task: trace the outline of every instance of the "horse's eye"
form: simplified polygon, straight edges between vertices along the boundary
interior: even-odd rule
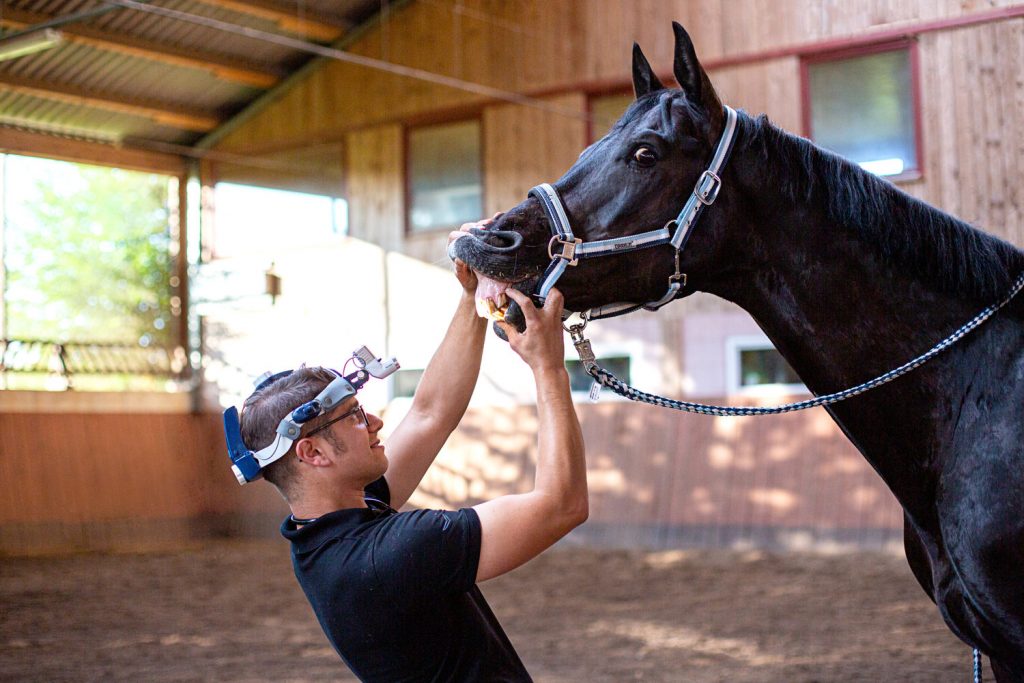
[[[639,166],[646,167],[653,166],[657,161],[657,156],[651,148],[645,146],[641,146],[634,151],[633,159]]]

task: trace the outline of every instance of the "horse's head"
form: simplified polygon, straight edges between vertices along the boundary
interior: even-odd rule
[[[676,217],[712,156],[725,123],[722,105],[697,57],[687,32],[674,22],[676,40],[674,74],[682,90],[664,88],[637,44],[633,50],[633,80],[635,101],[607,135],[583,151],[576,163],[554,184],[576,237],[589,242],[639,234],[664,227]],[[477,298],[490,299],[499,307],[506,303],[503,291],[510,285],[532,295],[544,270],[552,263],[551,251],[560,252],[558,244],[551,246],[552,231],[541,201],[533,195],[483,230],[476,230],[452,243],[450,253],[468,264],[481,275]],[[673,246],[665,245],[582,260],[567,269],[555,285],[564,293],[567,309],[581,311],[617,302],[647,303],[665,297],[669,277],[675,272]],[[708,246],[695,237],[684,255],[687,268],[696,260],[707,261]],[[522,314],[512,302],[504,317],[522,330]],[[677,294],[681,297],[694,291],[684,286]]]

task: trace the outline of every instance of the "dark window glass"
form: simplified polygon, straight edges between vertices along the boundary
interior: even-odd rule
[[[482,170],[480,146],[480,122],[474,120],[417,128],[409,133],[408,168],[411,197],[409,212],[409,230],[417,231],[456,227],[465,222],[479,219],[483,212],[482,201]]]
[[[839,60],[815,62],[808,65],[811,121],[811,134],[815,142],[859,164],[866,169],[882,176],[897,175],[917,168],[913,92],[909,49],[900,49]]]
[[[567,360],[566,365],[570,378],[571,391],[576,392],[589,392],[593,383],[593,378],[585,372],[581,360]],[[626,356],[596,358],[596,363],[611,373],[620,380],[626,383],[630,383],[630,358]]]
[[[752,386],[770,384],[801,384],[801,381],[795,372],[776,349],[771,349],[740,350],[740,386]]]
[[[596,97],[592,98],[590,103],[592,120],[591,131],[591,143],[603,137],[619,119],[634,100],[632,94],[618,94]]]

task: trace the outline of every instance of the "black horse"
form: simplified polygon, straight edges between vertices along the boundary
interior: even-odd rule
[[[870,379],[911,359],[1005,294],[1024,268],[1024,252],[918,200],[855,165],[767,122],[739,113],[730,161],[722,168],[720,196],[704,212],[679,260],[687,277],[678,297],[702,290],[732,301],[748,311],[814,394],[834,392]],[[1024,398],[1024,299],[1021,295],[967,337],[923,367],[888,384],[828,408],[833,418],[893,491],[905,511],[905,546],[910,567],[951,630],[962,640],[990,656],[997,681],[1024,681],[1024,435],[1019,414]],[[632,54],[635,101],[607,135],[584,151],[577,162],[555,185],[577,237],[587,242],[646,232],[672,221],[712,157],[726,121],[723,107],[683,28],[677,24],[674,74],[682,89],[665,89],[636,45]],[[549,218],[533,195],[489,227],[453,242],[450,252],[478,270],[484,293],[502,305],[501,289],[511,286],[531,293],[551,260]],[[675,270],[673,246],[662,246],[578,262],[556,283],[571,310],[581,311],[624,300],[647,302],[661,299]],[[505,319],[522,328],[522,314],[510,303]]]

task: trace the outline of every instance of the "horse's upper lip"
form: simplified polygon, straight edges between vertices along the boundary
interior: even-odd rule
[[[530,250],[517,248],[513,251],[502,247],[494,247],[474,234],[468,233],[451,242],[448,247],[448,254],[450,258],[462,260],[474,270],[492,280],[503,283],[517,283],[539,274],[544,269],[541,263],[531,263],[524,257]]]

